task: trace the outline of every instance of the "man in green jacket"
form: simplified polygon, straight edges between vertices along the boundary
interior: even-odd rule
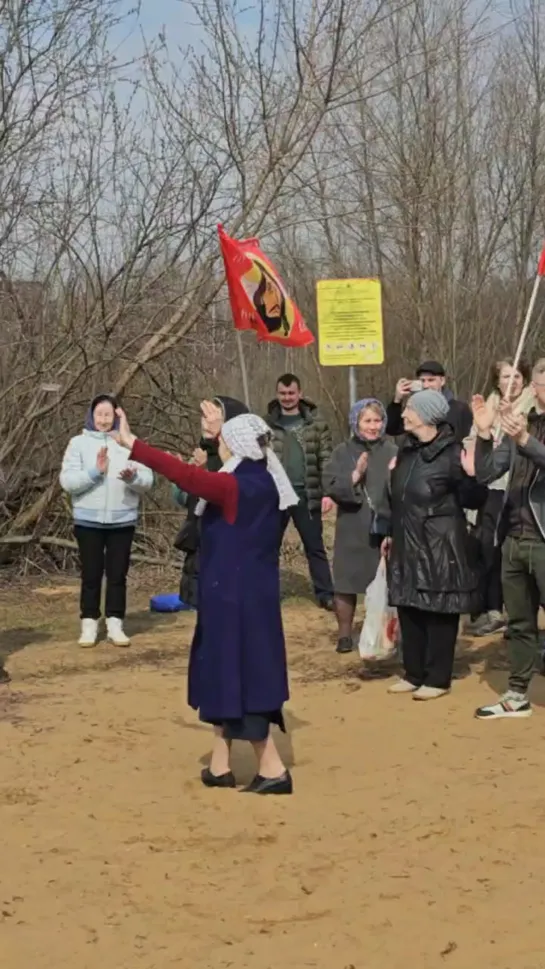
[[[332,441],[330,429],[313,403],[303,397],[299,377],[288,372],[277,380],[276,399],[269,404],[266,420],[273,432],[272,447],[284,466],[299,499],[299,504],[283,513],[282,537],[291,518],[303,544],[315,593],[320,607],[333,611],[333,588],[330,569],[323,542],[322,515],[331,510],[333,504],[329,498],[323,496],[322,477],[324,467],[332,452]]]

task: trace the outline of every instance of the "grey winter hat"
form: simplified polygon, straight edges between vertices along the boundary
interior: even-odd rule
[[[425,424],[430,425],[436,425],[441,423],[446,420],[449,412],[449,405],[444,395],[438,391],[429,389],[416,392],[408,399],[407,406],[414,410]]]

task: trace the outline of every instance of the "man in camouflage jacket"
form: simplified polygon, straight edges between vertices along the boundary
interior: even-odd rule
[[[333,607],[333,588],[329,565],[323,542],[322,513],[327,513],[332,507],[331,499],[323,497],[322,477],[324,467],[332,452],[332,441],[330,429],[313,403],[303,397],[299,378],[293,374],[285,374],[277,381],[277,396],[269,405],[266,420],[273,433],[272,447],[284,466],[299,498],[299,504],[283,513],[282,536],[291,518],[296,528],[303,544],[315,593],[320,606],[330,611]]]

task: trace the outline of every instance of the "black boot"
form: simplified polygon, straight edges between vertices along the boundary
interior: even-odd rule
[[[329,612],[334,612],[335,610],[334,601],[332,597],[324,597],[318,599],[319,608]]]
[[[0,684],[6,684],[10,682],[11,678],[9,674],[5,668],[1,666],[0,667]]]
[[[232,772],[229,771],[221,775],[214,775],[209,768],[204,768],[201,773],[201,778],[202,782],[206,787],[225,788],[236,788],[236,780]]]
[[[290,773],[286,770],[282,775],[276,778],[265,778],[258,774],[254,778],[250,784],[242,792],[259,794],[264,795],[270,794],[277,795],[285,795],[293,793],[293,783]]]
[[[354,645],[351,637],[341,637],[338,641],[336,648],[336,653],[346,654],[352,652],[354,648]]]

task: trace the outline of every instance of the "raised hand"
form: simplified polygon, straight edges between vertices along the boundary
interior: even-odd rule
[[[367,451],[363,451],[356,464],[356,467],[352,474],[352,479],[354,484],[357,484],[366,473],[368,465],[369,456]]]
[[[222,408],[218,405],[211,401],[203,400],[200,405],[202,417],[201,424],[203,436],[209,439],[214,439],[219,436],[224,420]]]
[[[109,462],[107,446],[102,446],[99,450],[97,454],[96,467],[99,473],[103,475],[106,475],[108,471]]]
[[[116,415],[119,419],[119,430],[110,432],[110,436],[119,444],[129,450],[132,450],[136,438],[134,434],[132,434],[125,412],[122,408],[116,408]]]
[[[494,422],[494,415],[492,410],[487,404],[482,395],[473,395],[471,405],[474,423],[480,435],[489,436]]]
[[[411,394],[411,387],[412,381],[405,378],[401,378],[396,384],[395,397],[395,402],[400,403]]]

